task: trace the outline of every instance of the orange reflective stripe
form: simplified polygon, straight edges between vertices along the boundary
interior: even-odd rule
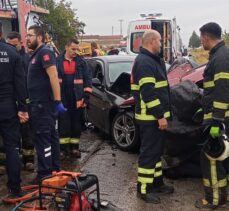
[[[89,87],[85,87],[84,90],[84,92],[87,92],[92,93],[92,88]]]
[[[60,77],[59,79],[59,83],[62,83],[62,79]]]
[[[74,84],[83,84],[83,80],[81,79],[75,79],[74,82]]]

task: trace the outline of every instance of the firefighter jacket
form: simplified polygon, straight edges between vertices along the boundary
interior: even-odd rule
[[[133,66],[131,77],[131,90],[133,91],[133,95],[135,100],[135,119],[142,122],[153,121],[163,118],[169,118],[171,114],[170,113],[170,93],[169,86],[166,73],[166,69],[164,61],[158,56],[151,53],[147,50],[143,48],[140,49],[140,54],[136,57],[135,62]]]
[[[76,108],[80,108],[85,107],[84,98],[89,95],[92,91],[92,79],[91,72],[85,60],[81,58],[81,57],[77,55],[74,59],[76,66],[76,71],[74,77],[74,91],[76,102]],[[57,67],[59,80],[61,88],[61,91],[62,101],[65,102],[65,95],[63,85],[63,83],[65,79],[64,68],[64,64],[63,66],[65,56],[65,52],[64,52],[58,56],[57,61]]]
[[[0,102],[7,100],[17,101],[18,110],[21,111],[27,111],[26,100],[25,74],[24,74],[21,60],[15,48],[9,45],[2,42],[0,42],[0,76],[1,74],[0,81]]]
[[[225,46],[224,40],[215,46],[209,53],[209,61],[204,71],[204,79],[203,83],[204,91],[203,97],[204,119],[205,124],[210,121],[215,120],[220,121],[229,120],[229,48]]]

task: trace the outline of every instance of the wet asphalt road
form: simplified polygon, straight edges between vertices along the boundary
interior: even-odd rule
[[[146,203],[136,197],[136,180],[137,176],[136,172],[137,164],[137,154],[133,154],[121,151],[111,144],[110,141],[94,132],[84,132],[81,141],[82,159],[78,160],[70,157],[66,157],[62,164],[63,169],[73,171],[78,171],[80,168],[83,173],[90,173],[98,176],[100,185],[100,193],[101,199],[109,202],[108,208],[104,208],[103,210],[118,211],[122,210],[125,211],[196,211],[194,205],[194,201],[202,196],[203,192],[200,179],[184,179],[175,181],[173,180],[166,180],[167,184],[172,184],[175,188],[175,192],[171,195],[161,197],[161,204],[155,205]],[[5,187],[6,181],[6,176],[0,176],[0,199],[8,192]],[[35,176],[33,172],[22,171],[22,184],[25,184]],[[0,206],[0,211],[5,211],[12,210],[12,206],[6,206],[2,204]]]

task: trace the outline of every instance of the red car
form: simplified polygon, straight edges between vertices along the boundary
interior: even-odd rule
[[[195,83],[196,83],[203,80],[203,76],[202,76],[205,65],[200,66],[191,60],[190,60],[182,58],[175,60],[175,61],[171,66],[168,71],[168,78],[170,86],[173,86],[180,83],[182,81],[186,80],[190,80]]]

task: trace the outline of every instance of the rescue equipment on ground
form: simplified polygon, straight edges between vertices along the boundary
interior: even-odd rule
[[[210,160],[218,161],[222,161],[229,157],[229,139],[225,132],[225,126],[226,125],[222,124],[220,137],[216,138],[212,138],[210,134],[210,130],[211,126],[209,126],[204,130],[203,135],[204,142],[203,146],[203,150],[205,154],[208,158]]]
[[[29,189],[33,191],[27,194],[23,197],[12,200],[3,199],[5,203],[16,203],[21,202],[12,210],[15,211],[19,210],[24,211],[36,211],[45,210],[49,211],[53,210],[64,211],[89,211],[96,210],[100,211],[100,199],[99,184],[97,176],[91,174],[85,175],[79,173],[73,172],[62,171],[54,173],[50,176],[43,178],[38,186],[27,186],[22,188],[24,191]],[[89,195],[96,192],[96,199],[89,199]],[[87,190],[88,193],[84,192]]]

